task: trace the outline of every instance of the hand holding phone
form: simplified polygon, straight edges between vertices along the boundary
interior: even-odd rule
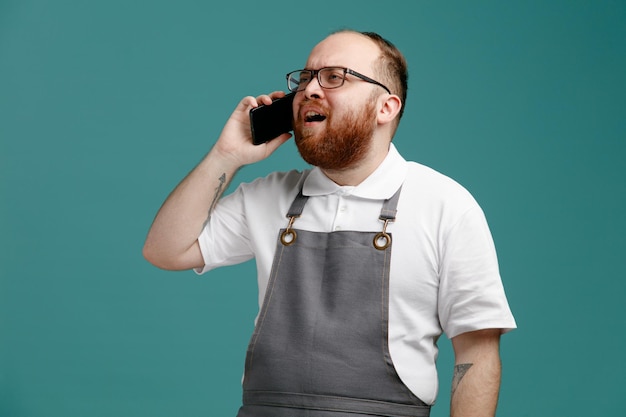
[[[283,97],[273,101],[271,105],[261,105],[250,110],[250,121],[253,143],[257,145],[267,142],[283,134],[293,130],[293,113],[292,104],[295,93],[289,93]]]

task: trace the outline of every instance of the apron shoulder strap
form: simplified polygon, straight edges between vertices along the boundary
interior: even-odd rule
[[[304,195],[301,187],[290,208],[289,209],[286,217],[290,218],[299,217],[302,213],[304,207],[309,197]]]
[[[396,217],[397,211],[397,206],[399,199],[402,187],[401,185],[392,197],[384,201],[383,205],[379,219],[385,221],[394,221]]]

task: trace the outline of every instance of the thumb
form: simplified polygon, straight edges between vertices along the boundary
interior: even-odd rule
[[[292,133],[284,133],[272,140],[267,142],[259,146],[265,146],[266,148],[266,156],[268,156],[274,152],[282,145],[286,142],[292,137]]]

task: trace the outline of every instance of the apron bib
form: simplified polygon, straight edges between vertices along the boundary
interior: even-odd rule
[[[429,416],[430,407],[417,398],[404,384],[396,373],[388,348],[388,314],[391,235],[386,233],[387,223],[395,219],[400,188],[393,197],[383,203],[380,219],[385,223],[382,232],[340,231],[325,233],[291,229],[294,220],[300,216],[308,198],[300,190],[287,215],[290,219],[288,227],[280,232],[273,265],[265,297],[247,353],[243,386],[243,404],[237,417],[354,417],[365,416],[414,417]]]

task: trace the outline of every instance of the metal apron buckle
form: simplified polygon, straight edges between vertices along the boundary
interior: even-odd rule
[[[386,231],[387,226],[390,219],[385,219],[382,231],[376,234],[373,240],[373,245],[376,249],[380,250],[384,250],[388,248],[391,244],[391,237]]]
[[[293,221],[294,223],[295,218],[300,216],[290,216],[290,219],[287,228],[281,233],[280,238],[281,243],[285,246],[288,246],[292,244],[296,241],[297,237],[297,235],[296,231],[292,229]]]

